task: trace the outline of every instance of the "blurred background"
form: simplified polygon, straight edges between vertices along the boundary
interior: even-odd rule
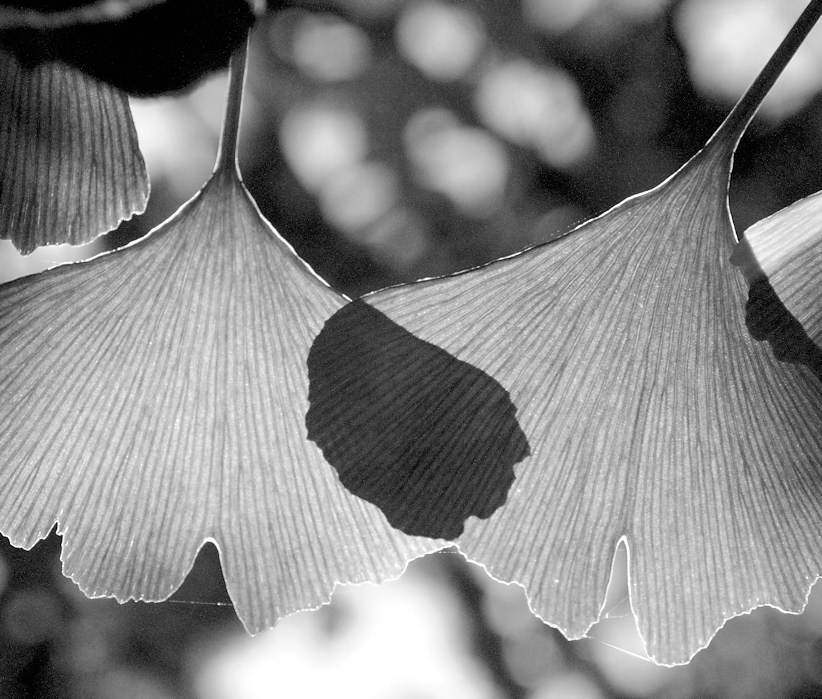
[[[241,138],[243,178],[263,212],[309,263],[336,288],[354,296],[393,283],[467,268],[556,236],[668,176],[703,144],[757,73],[804,6],[804,0],[299,0],[263,16],[253,33]],[[389,699],[822,696],[822,585],[817,585],[806,612],[798,617],[766,609],[732,620],[687,667],[659,668],[644,659],[625,590],[625,555],[619,551],[602,619],[583,640],[571,642],[530,615],[521,588],[496,583],[453,551],[415,561],[397,582],[339,588],[330,606],[284,619],[273,631],[250,639],[242,631],[225,593],[216,550],[208,544],[183,587],[167,603],[119,605],[109,600],[88,600],[60,573],[59,538],[54,535],[28,553],[0,544],[0,697],[202,697],[206,699],[333,697]],[[23,259],[0,240],[0,282],[109,249],[139,237],[166,218],[204,183],[212,169],[224,106],[225,74],[217,74],[183,95],[131,102],[152,184],[147,212],[87,246],[43,248]],[[822,187],[822,28],[816,28],[780,80],[738,150],[731,186],[731,208],[737,230]]]

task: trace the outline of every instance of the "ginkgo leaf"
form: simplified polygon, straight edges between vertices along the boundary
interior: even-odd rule
[[[706,148],[657,188],[629,199],[558,240],[468,272],[375,292],[338,311],[319,334],[309,359],[312,381],[341,379],[311,402],[307,422],[323,422],[324,431],[311,433],[338,472],[366,472],[372,437],[335,417],[347,415],[349,397],[335,365],[345,361],[356,376],[373,366],[371,410],[384,426],[404,403],[392,387],[406,385],[405,376],[421,343],[434,345],[496,380],[508,392],[531,452],[514,467],[516,477],[505,503],[486,519],[468,517],[457,543],[464,554],[500,579],[523,584],[535,613],[573,638],[582,637],[599,616],[616,544],[624,539],[630,551],[630,597],[649,656],[664,664],[687,662],[728,618],[767,603],[792,612],[803,609],[810,587],[822,570],[822,384],[805,366],[781,363],[748,335],[740,309],[746,287],[729,260],[735,238],[726,195],[734,147],[763,95],[822,7],[813,2],[767,68]],[[452,471],[442,442],[443,458],[429,457],[419,481],[430,483],[407,508],[425,508]],[[379,331],[394,324],[414,337],[405,344],[408,355],[386,363]],[[409,450],[422,435],[406,428],[380,438],[387,443],[396,435],[395,451]],[[352,354],[359,335],[367,335],[366,353]]]
[[[44,63],[34,68],[25,68],[10,54],[0,51],[0,173],[0,238],[9,238],[21,252],[28,253],[41,245],[60,243],[80,244],[117,227],[121,221],[145,210],[149,185],[126,95],[61,63]]]
[[[164,0],[160,3],[141,0],[127,0],[118,11],[112,11],[112,4],[85,6],[55,13],[10,13],[0,25],[0,43],[27,65],[57,60],[71,64],[101,80],[133,94],[154,95],[184,88],[211,71],[225,67],[231,54],[244,40],[256,18],[249,0],[200,0],[194,5],[188,0]]]
[[[757,340],[769,340],[777,357],[784,361],[802,362],[812,368],[822,381],[822,191],[799,201],[756,223],[746,230],[743,238],[734,250],[733,261],[741,267],[751,286],[747,308],[747,325]]]
[[[123,220],[143,211],[147,201],[149,185],[126,95],[61,63],[44,63],[34,68],[25,68],[10,54],[0,51],[0,173],[0,238],[10,239],[21,252],[28,253],[42,245],[61,243],[80,244],[114,228]]]
[[[305,438],[308,380],[303,358],[323,322],[346,301],[309,270],[261,216],[238,178],[230,144],[210,182],[168,221],[136,243],[81,263],[65,265],[0,286],[0,509],[0,530],[17,546],[30,547],[56,525],[63,538],[64,571],[90,596],[160,600],[177,589],[203,542],[213,540],[220,551],[227,587],[241,619],[252,632],[270,626],[280,615],[326,602],[336,582],[371,581],[398,575],[411,558],[441,547],[437,542],[406,537],[389,526],[380,510],[347,492],[314,444]],[[235,139],[239,107],[238,96],[226,133]],[[232,94],[237,94],[237,76],[232,74]]]

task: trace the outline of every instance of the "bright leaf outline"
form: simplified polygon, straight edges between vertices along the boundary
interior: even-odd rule
[[[515,467],[517,478],[504,505],[486,520],[469,518],[457,544],[467,558],[484,566],[494,578],[523,585],[534,613],[572,638],[583,637],[599,616],[616,544],[627,541],[632,605],[649,656],[661,664],[686,663],[729,618],[766,604],[788,611],[801,611],[822,565],[822,384],[805,366],[782,364],[749,336],[744,324],[745,283],[729,259],[735,237],[727,196],[733,150],[779,64],[789,53],[795,34],[784,43],[758,81],[703,150],[657,188],[631,198],[556,241],[467,272],[374,292],[359,299],[405,330],[485,372],[508,390],[531,448],[530,456]],[[333,320],[334,332],[319,335],[319,355],[334,363],[362,326],[344,319],[362,316],[344,307]],[[389,389],[374,397],[376,409],[389,413],[395,401]],[[310,407],[314,414],[341,410],[331,403]],[[345,357],[345,361],[376,365],[374,356]],[[337,424],[335,439],[359,439]],[[821,9],[813,2],[796,26]],[[387,372],[384,386],[398,379]],[[407,364],[396,362],[396,375]]]
[[[22,253],[31,253],[37,246],[60,243],[81,244],[118,226],[120,222],[145,209],[149,190],[148,179],[126,95],[63,63],[49,62],[28,69],[12,55],[0,50],[0,167],[4,173],[0,185],[0,238],[9,238]]]
[[[777,356],[782,359],[804,363],[813,368],[822,379],[822,244],[822,192],[817,192],[771,215],[749,227],[735,249],[732,259],[742,270],[751,285],[748,306],[748,324],[757,339],[769,339]]]
[[[56,526],[63,537],[63,570],[87,595],[155,601],[165,599],[180,585],[202,543],[212,540],[219,549],[227,587],[240,619],[251,633],[271,626],[281,615],[326,603],[336,583],[375,581],[399,575],[411,559],[442,547],[442,542],[407,537],[391,528],[377,508],[347,493],[304,432],[307,386],[304,358],[323,321],[346,302],[309,269],[260,214],[240,180],[236,167],[236,136],[244,52],[233,64],[224,140],[215,174],[203,189],[166,222],[137,242],[81,263],[65,265],[0,286],[0,468],[5,486],[0,493],[0,529],[15,545],[29,548]]]

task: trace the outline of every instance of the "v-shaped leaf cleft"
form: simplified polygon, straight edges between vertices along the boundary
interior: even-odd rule
[[[729,260],[735,240],[726,195],[734,148],[760,101],[822,9],[819,1],[811,4],[764,71],[703,151],[657,188],[631,198],[560,239],[464,273],[375,292],[358,300],[382,316],[381,328],[394,323],[422,343],[434,345],[497,381],[510,396],[530,451],[516,467],[517,478],[504,505],[485,519],[469,518],[456,542],[465,556],[484,565],[494,577],[523,584],[534,612],[575,639],[584,635],[600,614],[616,544],[623,539],[628,545],[631,603],[649,655],[661,664],[686,663],[730,617],[766,604],[794,612],[803,609],[810,587],[822,571],[822,383],[806,365],[779,363],[767,348],[751,339],[739,309],[746,293],[743,277]],[[344,320],[359,316],[343,309],[327,323],[313,350],[329,357],[369,326]],[[373,412],[390,411],[397,403],[388,382],[372,394]],[[322,409],[329,414],[346,415],[343,392]],[[335,445],[337,453],[357,455],[358,433],[350,432],[348,449]],[[351,456],[340,468],[366,470]],[[413,361],[396,361],[397,374]]]
[[[410,559],[441,547],[438,542],[411,538],[393,530],[377,508],[346,492],[316,446],[305,438],[308,382],[304,358],[323,321],[346,301],[315,276],[262,217],[237,176],[235,143],[239,105],[238,69],[235,64],[221,158],[212,180],[170,219],[140,241],[82,263],[66,265],[0,286],[0,530],[16,545],[30,547],[55,526],[63,536],[63,569],[88,595],[159,601],[171,594],[182,581],[203,541],[213,540],[219,548],[228,590],[242,621],[253,632],[271,625],[280,615],[326,602],[336,582],[375,580],[398,575]]]

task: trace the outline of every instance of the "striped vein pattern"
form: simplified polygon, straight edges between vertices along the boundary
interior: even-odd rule
[[[822,192],[818,192],[795,203],[758,222],[747,229],[734,254],[734,260],[744,267],[747,276],[753,280],[757,275],[764,275],[785,307],[802,326],[809,337],[817,346],[822,347]]]
[[[12,55],[0,51],[0,238],[10,239],[21,252],[30,254],[37,246],[61,243],[81,244],[118,226],[121,221],[144,210],[148,194],[148,182],[126,96],[115,89],[103,84],[64,64],[46,63],[33,68],[23,67]]]
[[[458,360],[442,349],[419,340],[361,300],[347,305],[332,316],[315,340],[308,355],[309,409],[305,419],[309,438],[319,445],[327,462],[334,467],[346,489],[379,506],[393,526],[409,534],[448,539],[459,537],[468,516],[488,517],[506,502],[507,492],[515,479],[513,466],[529,454],[528,443],[516,420],[516,410],[506,391],[498,383],[472,365]]]
[[[63,568],[89,596],[112,595],[120,599],[163,600],[179,586],[203,541],[213,540],[219,548],[227,586],[240,618],[251,632],[269,627],[283,614],[323,604],[337,582],[374,581],[399,574],[410,559],[441,547],[434,541],[409,537],[391,529],[379,509],[346,492],[315,446],[304,437],[308,379],[304,361],[312,339],[343,299],[312,274],[262,218],[237,179],[221,173],[165,224],[138,243],[80,264],[67,265],[0,286],[0,478],[0,530],[19,546],[30,547],[57,523],[63,538]]]
[[[728,168],[719,156],[702,154],[659,188],[629,200],[558,241],[466,273],[377,292],[362,299],[408,331],[488,373],[509,392],[532,452],[520,463],[506,504],[486,520],[469,519],[457,544],[468,557],[485,565],[495,577],[524,585],[535,613],[573,638],[580,637],[598,617],[616,544],[624,536],[630,549],[630,596],[649,655],[665,665],[688,661],[728,618],[765,603],[798,611],[822,567],[822,384],[803,366],[782,364],[747,334],[743,319],[744,282],[728,260],[734,238],[727,210]]]

